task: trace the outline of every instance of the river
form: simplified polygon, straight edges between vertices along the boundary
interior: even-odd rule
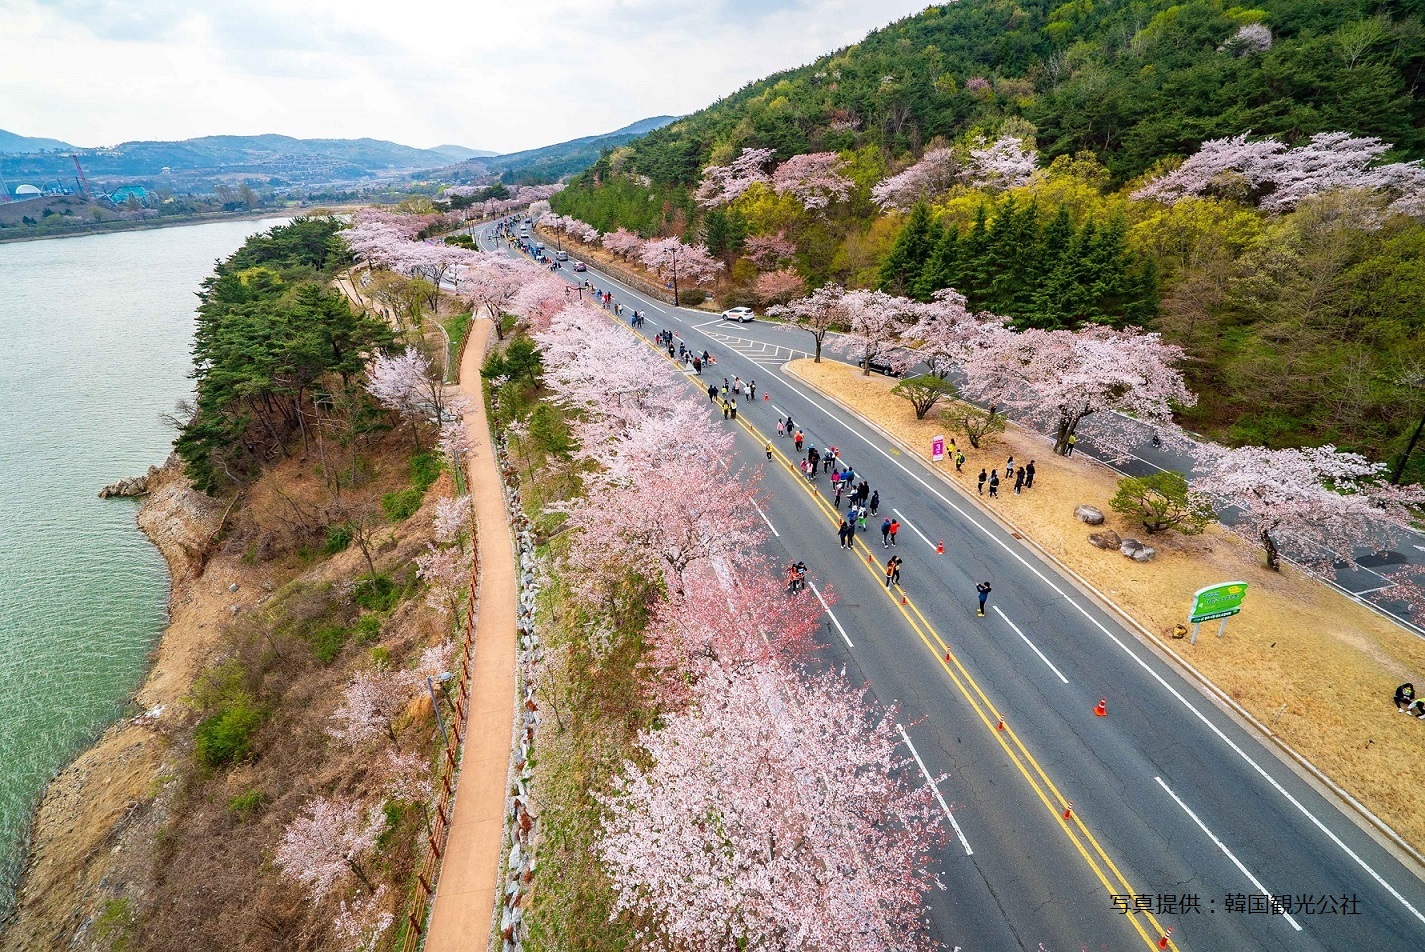
[[[121,477],[138,475],[167,458],[174,432],[160,417],[192,391],[188,378],[197,289],[217,260],[234,252],[247,236],[281,223],[276,219],[227,222],[0,245],[0,917],[8,907],[23,858],[24,836],[37,798],[52,775],[118,716],[145,673],[146,659],[165,625],[169,580],[165,562],[135,525],[136,501],[97,499],[99,488]]]

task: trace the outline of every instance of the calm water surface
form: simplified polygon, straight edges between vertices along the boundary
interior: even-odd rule
[[[234,252],[247,236],[281,222],[267,219],[0,245],[0,915],[7,907],[23,858],[23,839],[33,805],[50,777],[117,716],[144,674],[146,657],[164,626],[169,581],[164,561],[135,525],[136,501],[96,499],[99,488],[121,477],[138,475],[166,459],[174,433],[159,418],[191,391],[188,377],[196,292],[216,260]]]

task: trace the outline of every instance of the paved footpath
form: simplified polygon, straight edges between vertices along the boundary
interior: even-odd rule
[[[514,715],[516,598],[514,553],[478,373],[492,326],[488,319],[473,322],[460,368],[459,389],[471,406],[465,417],[471,449],[468,459],[468,476],[478,526],[477,541],[481,575],[472,677],[470,717],[464,742],[451,828],[440,873],[425,946],[427,952],[483,950],[488,946],[498,886],[507,775]]]

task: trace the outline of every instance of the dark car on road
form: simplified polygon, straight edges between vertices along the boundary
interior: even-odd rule
[[[571,269],[575,272],[587,272],[587,265],[581,261],[574,261]]]

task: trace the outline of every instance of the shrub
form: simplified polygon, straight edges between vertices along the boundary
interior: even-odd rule
[[[708,299],[709,295],[706,291],[700,288],[693,288],[684,290],[680,288],[679,299],[680,304],[692,307],[702,304]]]
[[[262,790],[252,789],[231,798],[227,806],[228,812],[241,821],[245,821],[252,818],[266,804],[268,797]]]
[[[330,556],[345,550],[353,540],[352,528],[348,522],[328,526],[321,550],[322,556]]]
[[[951,382],[932,375],[920,375],[899,381],[891,392],[909,400],[912,404],[917,419],[924,419],[929,410],[944,398],[954,396],[956,392],[955,385]]]
[[[1115,511],[1139,522],[1151,534],[1173,528],[1184,534],[1198,534],[1215,516],[1209,499],[1191,490],[1184,475],[1174,472],[1160,472],[1141,477],[1125,477],[1119,481],[1117,493],[1109,504]]]
[[[199,723],[195,732],[195,755],[202,765],[214,768],[241,760],[250,753],[253,736],[265,718],[265,712],[251,702],[251,698],[244,695],[233,700],[220,710]]]
[[[388,611],[400,601],[401,591],[387,575],[377,575],[373,577],[364,577],[356,582],[352,591],[352,599],[355,604],[369,611],[378,612]]]
[[[415,455],[410,462],[410,473],[413,487],[421,493],[425,492],[439,477],[442,467],[441,457],[436,453],[428,451],[423,451]]]
[[[380,636],[382,627],[380,619],[376,615],[366,614],[359,618],[354,628],[355,644],[360,647],[374,643]]]
[[[385,494],[381,497],[381,508],[387,519],[393,522],[398,522],[407,519],[419,509],[423,496],[423,490],[415,487],[405,489]]]

